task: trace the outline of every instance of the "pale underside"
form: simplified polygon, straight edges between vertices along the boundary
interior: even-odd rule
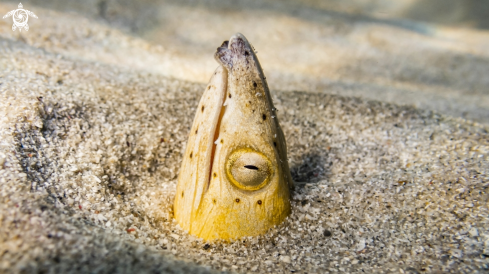
[[[217,239],[230,239],[262,234],[275,225],[280,224],[290,212],[289,189],[292,185],[287,159],[285,139],[277,119],[266,81],[254,52],[244,36],[237,34],[219,48],[215,57],[221,64],[214,73],[200,101],[190,133],[185,154],[179,176],[174,208],[175,217],[182,228],[197,236],[208,240]]]

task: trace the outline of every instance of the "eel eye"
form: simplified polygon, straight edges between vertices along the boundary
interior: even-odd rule
[[[233,152],[228,159],[226,165],[226,173],[229,180],[238,188],[251,191],[263,188],[270,180],[272,173],[271,162],[266,156],[259,152],[248,148],[240,149]]]

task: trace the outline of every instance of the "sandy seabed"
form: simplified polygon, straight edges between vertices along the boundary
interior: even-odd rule
[[[292,214],[283,224],[269,231],[266,235],[229,242],[205,242],[187,234],[178,228],[172,216],[172,205],[182,154],[197,104],[206,84],[187,81],[129,66],[117,65],[103,59],[136,52],[150,60],[153,54],[159,59],[165,50],[98,23],[76,28],[68,23],[57,25],[46,19],[47,36],[7,33],[9,26],[4,23],[0,40],[0,271],[7,273],[202,273],[222,271],[258,273],[325,273],[329,272],[368,273],[473,273],[489,271],[489,193],[489,127],[485,124],[439,114],[432,110],[319,92],[273,91],[273,98],[287,140],[290,165],[296,186],[292,196]],[[122,45],[112,51],[98,48],[104,41]],[[64,20],[60,12],[57,19]]]

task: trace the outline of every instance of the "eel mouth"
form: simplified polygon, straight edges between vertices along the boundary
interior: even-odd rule
[[[232,67],[232,55],[229,49],[229,41],[224,41],[220,47],[218,47],[214,55],[216,61],[229,71]]]
[[[212,175],[215,170],[214,165],[216,150],[218,143],[220,130],[222,119],[226,110],[226,106],[224,104],[228,95],[228,91],[227,84],[226,82],[224,93],[222,101],[219,103],[221,104],[219,116],[217,121],[216,124],[212,141],[212,148],[210,160],[210,165],[206,191],[208,190],[212,179]],[[227,78],[226,81],[227,83]]]
[[[229,75],[237,58],[242,58],[243,56],[246,58],[251,57],[248,55],[254,56],[253,50],[246,38],[241,33],[237,33],[228,40],[223,42],[220,47],[218,47],[214,55],[217,62],[222,65],[226,72],[226,82],[224,86],[224,95],[223,95],[218,117],[214,131],[212,142],[212,149],[209,166],[210,165],[207,183],[205,190],[206,192],[209,188],[210,184],[217,167],[214,166],[217,145],[218,145],[220,129],[223,117],[225,113],[226,109],[225,103],[229,93],[228,80]]]

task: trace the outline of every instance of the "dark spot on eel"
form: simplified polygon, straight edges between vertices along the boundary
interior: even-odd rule
[[[184,192],[182,192],[181,195],[181,197],[184,197]]]
[[[237,203],[241,202],[240,201],[239,197],[238,199],[237,197],[235,201],[237,202],[235,203]]]
[[[231,98],[232,96],[233,95],[229,94],[228,97]]]
[[[190,158],[192,158],[193,154],[193,152],[190,153]]]
[[[206,106],[202,106],[201,111],[203,112],[205,107]]]
[[[277,143],[275,142],[273,142],[274,146],[277,147]]]
[[[217,177],[217,174],[215,173],[213,173],[213,177]]]
[[[254,88],[258,87],[257,86],[256,82],[253,82],[253,83]]]
[[[258,205],[261,205],[262,203],[261,199],[260,201],[259,199],[257,202]]]
[[[263,117],[264,122],[265,121],[267,117],[266,118],[266,114],[263,114],[262,119]]]

